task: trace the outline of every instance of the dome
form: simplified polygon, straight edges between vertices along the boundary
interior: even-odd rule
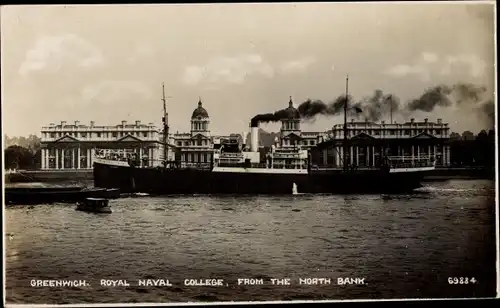
[[[201,98],[198,103],[198,107],[193,111],[191,119],[202,118],[208,118],[209,116],[207,111],[202,106]]]
[[[284,113],[287,119],[300,119],[300,115],[299,111],[295,108],[294,109],[292,99],[290,96],[289,107],[284,110]]]

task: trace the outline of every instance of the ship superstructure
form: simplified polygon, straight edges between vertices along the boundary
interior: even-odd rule
[[[245,145],[246,138],[225,138],[213,150],[210,161],[199,162],[199,166],[185,165],[178,159],[174,162],[164,162],[162,167],[141,167],[134,162],[138,159],[132,156],[126,157],[116,155],[105,157],[95,157],[94,162],[94,179],[96,187],[118,188],[122,191],[131,191],[164,194],[191,193],[267,193],[291,193],[291,190],[310,193],[334,193],[410,191],[420,186],[420,180],[426,172],[434,169],[434,160],[427,157],[421,158],[385,155],[385,151],[381,147],[378,165],[370,168],[359,168],[351,162],[349,140],[345,138],[341,148],[344,159],[341,167],[324,169],[319,166],[312,166],[310,152],[295,141],[294,134],[300,123],[300,115],[290,99],[289,106],[283,111],[284,127],[281,133],[287,133],[287,144],[276,142],[266,151],[259,147],[259,121],[250,121],[250,145]],[[165,106],[163,120],[166,132],[168,132],[168,116]],[[165,148],[176,150],[174,146],[165,143]],[[345,111],[348,103],[346,92]],[[345,120],[345,137],[347,128]],[[200,120],[204,117],[196,115]]]

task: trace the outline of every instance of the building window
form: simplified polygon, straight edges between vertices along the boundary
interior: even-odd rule
[[[101,138],[101,133],[99,132],[97,132],[97,137],[100,138]]]
[[[147,132],[143,132],[143,137],[146,137],[144,138],[148,137],[148,133]]]
[[[117,136],[117,132],[113,132],[112,135],[115,139]]]
[[[178,147],[179,146],[182,146],[182,142],[178,141],[180,142],[177,142]]]
[[[314,140],[310,140],[309,144],[312,145],[316,144],[315,143],[315,141]]]
[[[56,136],[56,134],[54,133],[50,133],[50,138],[55,138]]]
[[[83,138],[86,138],[86,133],[81,133],[81,137]]]

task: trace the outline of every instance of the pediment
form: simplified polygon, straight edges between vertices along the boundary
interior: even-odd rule
[[[435,139],[436,137],[424,132],[421,133],[411,138],[412,139]]]
[[[117,140],[117,141],[126,142],[136,142],[141,141],[140,139],[136,137],[129,134],[128,134],[123,137]]]
[[[363,132],[356,135],[354,136],[350,139],[361,140],[368,140],[366,139],[370,140],[375,139],[374,137]]]
[[[191,137],[192,140],[199,140],[203,139],[206,140],[211,139],[201,134],[197,134]]]
[[[287,139],[299,140],[303,138],[301,136],[297,134],[292,132],[292,133],[289,134],[282,138]]]
[[[79,140],[71,136],[67,135],[64,136],[55,141],[56,142],[78,142]]]

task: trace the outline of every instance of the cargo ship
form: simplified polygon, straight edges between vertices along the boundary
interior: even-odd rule
[[[159,195],[180,194],[287,194],[298,193],[302,194],[319,193],[354,194],[371,193],[403,193],[410,192],[421,186],[421,181],[425,175],[435,169],[435,160],[430,157],[394,156],[387,155],[387,151],[381,147],[380,151],[381,155],[377,166],[360,168],[349,164],[349,141],[347,137],[348,79],[346,79],[346,97],[344,105],[344,128],[343,153],[345,153],[342,166],[338,168],[324,168],[312,164],[310,152],[297,146],[284,148],[273,147],[266,153],[260,153],[258,146],[258,122],[250,121],[250,146],[245,149],[235,141],[226,142],[222,147],[214,150],[212,158],[206,165],[195,167],[183,166],[179,160],[165,161],[158,167],[141,167],[136,156],[104,155],[95,155],[93,166],[94,187],[117,188],[123,193],[146,193]],[[163,92],[164,115],[163,120],[163,132],[164,158],[168,157],[167,151],[176,150],[174,145],[168,144],[167,138],[169,130],[165,99]],[[300,117],[295,108],[292,116]]]

